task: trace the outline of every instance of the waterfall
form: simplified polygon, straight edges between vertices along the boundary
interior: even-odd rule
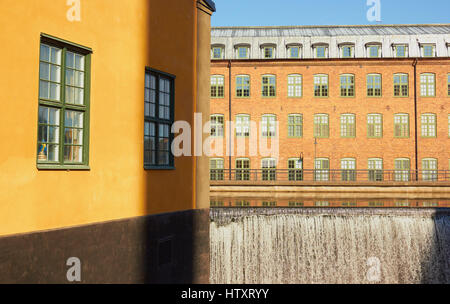
[[[368,209],[266,208],[211,208],[211,227],[210,231],[211,251],[211,283],[238,284],[251,284],[356,283],[450,283],[450,211],[428,209]]]

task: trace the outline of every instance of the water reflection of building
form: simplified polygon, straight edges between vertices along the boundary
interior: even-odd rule
[[[373,199],[364,198],[356,199],[349,199],[345,198],[337,199],[297,198],[254,198],[237,199],[228,197],[212,196],[210,200],[211,208],[249,207],[268,208],[266,207],[279,208],[312,207],[354,208],[375,208],[379,207],[392,208],[399,207],[422,208],[450,208],[450,199],[403,199],[399,198]]]
[[[211,169],[216,171],[215,179],[251,180],[328,181],[424,181],[450,181],[449,163],[450,159],[450,110],[446,108],[450,93],[450,24],[438,25],[315,26],[283,27],[224,27],[212,29],[211,107],[213,135],[226,141],[244,140],[245,154],[228,157],[226,144],[222,154],[211,159]],[[249,138],[254,132],[269,138],[277,134],[280,142],[279,159],[249,155]],[[234,121],[236,128],[235,134],[224,132],[224,121]],[[258,122],[258,130],[250,130],[250,121]]]

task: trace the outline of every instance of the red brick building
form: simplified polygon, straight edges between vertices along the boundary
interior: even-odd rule
[[[287,27],[213,28],[211,52],[211,113],[214,135],[224,139],[223,155],[216,155],[211,159],[212,179],[255,179],[373,181],[450,180],[450,25],[418,25],[388,26]],[[250,156],[248,147],[252,131],[266,136],[277,135],[279,139],[279,156],[270,160],[260,155]],[[247,155],[228,155],[226,143],[232,141],[236,144],[239,137],[246,143]],[[238,128],[230,134],[222,124],[228,121],[234,121]],[[247,120],[256,121],[259,129],[247,131]],[[274,120],[279,124],[270,126]]]

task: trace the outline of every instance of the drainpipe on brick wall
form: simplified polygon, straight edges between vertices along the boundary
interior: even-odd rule
[[[418,59],[416,58],[413,63],[414,71],[414,106],[415,126],[415,174],[416,172],[415,177],[416,181],[418,181],[418,129],[417,124],[418,126],[417,107],[417,71],[416,67],[417,65]]]
[[[231,155],[232,155],[231,151],[232,147],[231,143],[232,137],[232,129],[233,128],[229,127],[229,135],[228,133],[229,141],[229,151],[228,149],[229,157],[229,180],[233,179],[232,178],[232,168],[231,163],[232,159]],[[230,123],[232,121],[231,116],[231,112],[232,108],[231,103],[231,60],[228,61],[229,79],[229,119]]]

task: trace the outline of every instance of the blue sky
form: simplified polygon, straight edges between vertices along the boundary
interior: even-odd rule
[[[312,25],[374,24],[378,22],[368,22],[366,15],[370,7],[366,5],[367,0],[215,0],[217,11],[212,18],[212,26],[261,26],[284,25]],[[450,0],[380,0],[381,6],[381,24],[450,23]]]

